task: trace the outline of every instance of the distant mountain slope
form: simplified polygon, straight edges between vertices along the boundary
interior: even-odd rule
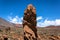
[[[22,24],[15,24],[8,21],[0,17],[0,28],[1,26],[4,27],[4,26],[7,27],[22,27]]]
[[[13,25],[13,24],[0,17],[0,24],[1,26],[12,27]]]
[[[15,27],[23,27],[23,25],[21,24],[15,24]]]
[[[0,17],[0,28],[1,26],[10,27],[23,27],[23,25],[21,24],[15,24],[8,21]],[[60,28],[60,26],[56,26],[52,25],[50,26],[45,27],[47,28]],[[38,26],[38,28],[39,28],[39,27]]]
[[[52,25],[50,26],[45,27],[47,28],[60,28],[60,26],[56,26]]]

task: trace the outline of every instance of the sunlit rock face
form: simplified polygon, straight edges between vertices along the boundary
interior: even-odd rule
[[[30,4],[26,7],[28,8],[24,11],[23,23],[24,35],[24,40],[37,40],[37,32],[36,23],[37,25],[36,20],[36,11],[35,6],[34,8],[32,4]]]

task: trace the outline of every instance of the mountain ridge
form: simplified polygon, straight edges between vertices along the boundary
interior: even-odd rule
[[[0,26],[11,27],[23,27],[23,25],[21,24],[15,24],[8,21],[0,17]],[[46,28],[60,28],[60,24],[59,26],[49,25],[51,26],[46,26]]]

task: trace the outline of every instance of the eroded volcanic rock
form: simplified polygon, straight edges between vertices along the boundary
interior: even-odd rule
[[[24,40],[37,40],[37,32],[36,23],[37,25],[36,20],[36,11],[35,6],[34,8],[32,4],[29,4],[27,8],[24,13],[23,23],[24,33]]]

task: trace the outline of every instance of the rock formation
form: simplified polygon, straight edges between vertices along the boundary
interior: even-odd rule
[[[34,8],[32,4],[29,4],[27,8],[24,13],[23,22],[24,35],[24,40],[37,40],[37,32],[36,23],[37,25],[36,18],[36,11],[35,6]]]

